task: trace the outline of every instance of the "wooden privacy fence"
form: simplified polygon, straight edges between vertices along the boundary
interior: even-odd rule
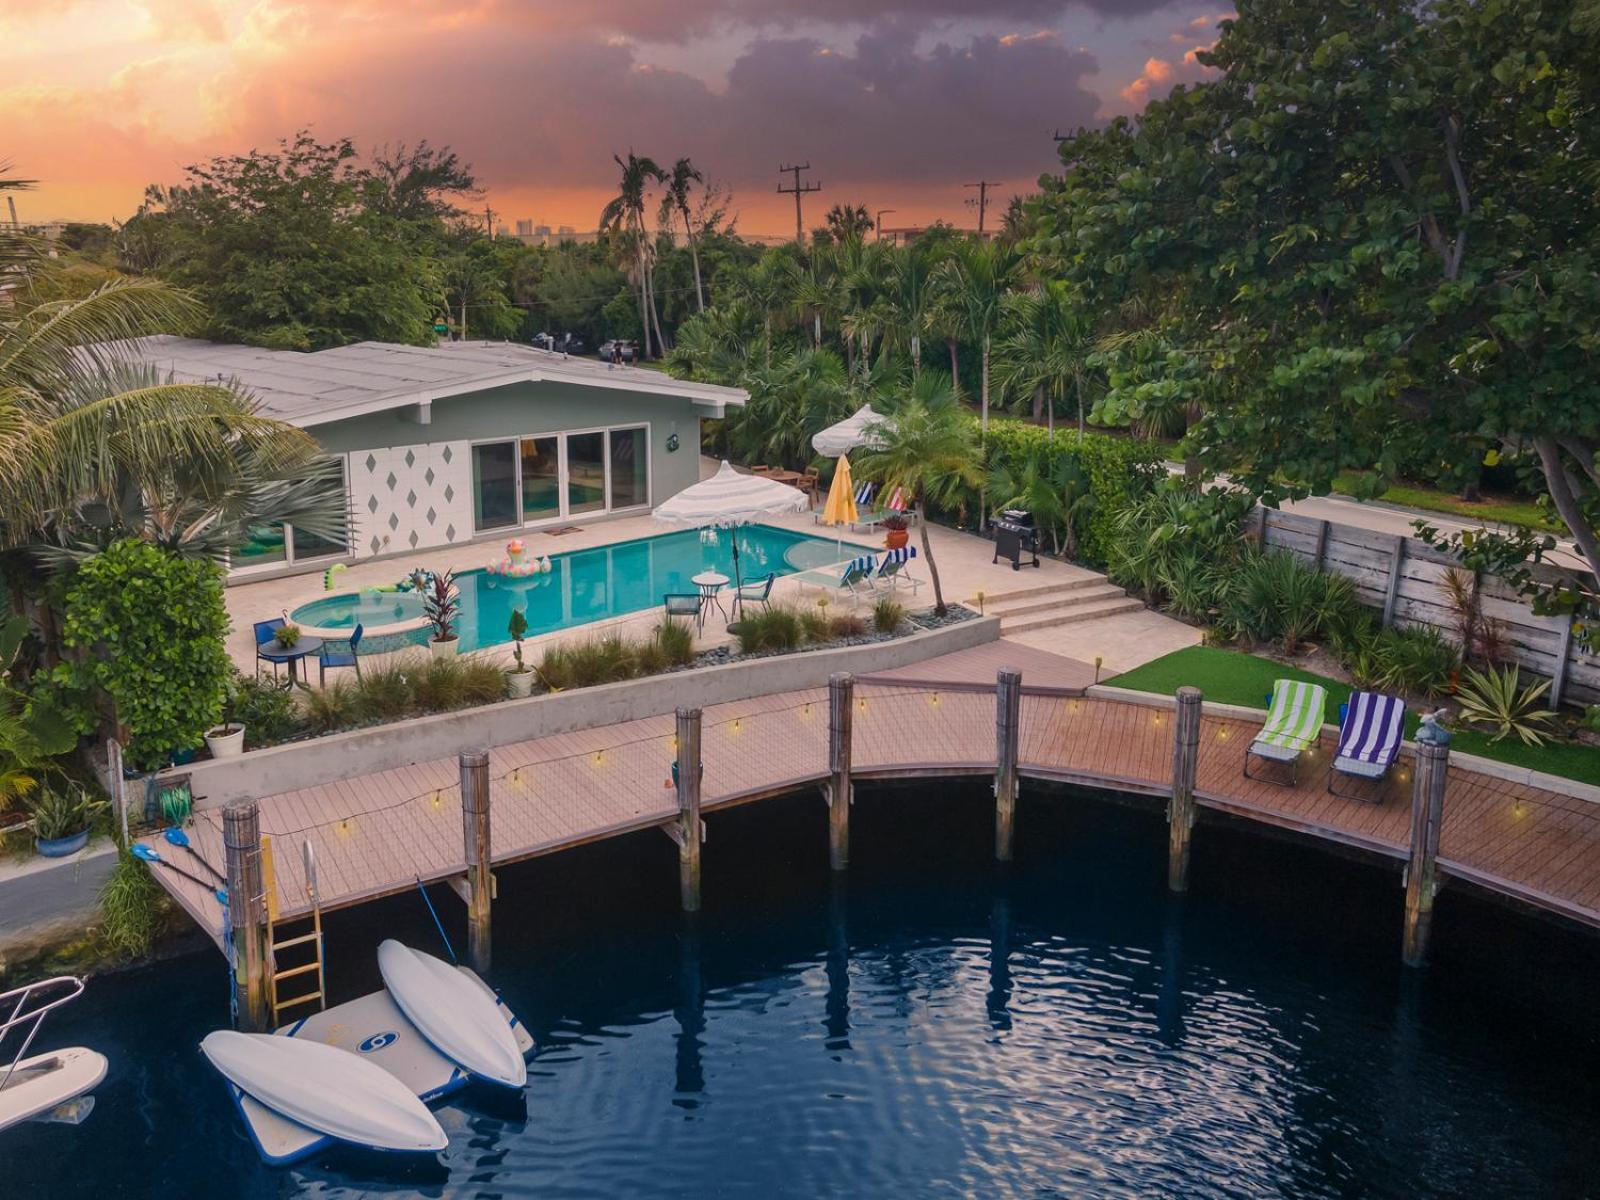
[[[1452,635],[1459,626],[1442,579],[1449,569],[1465,570],[1458,561],[1419,540],[1264,508],[1257,508],[1251,522],[1263,546],[1288,551],[1320,568],[1350,578],[1362,600],[1380,611],[1384,625],[1401,624],[1427,626]],[[1506,629],[1509,658],[1526,670],[1551,678],[1550,704],[1600,702],[1600,658],[1586,651],[1574,636],[1571,616],[1535,616],[1529,602],[1498,577],[1483,575],[1478,597],[1482,616],[1500,623]]]

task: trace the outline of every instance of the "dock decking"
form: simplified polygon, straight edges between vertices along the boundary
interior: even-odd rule
[[[1023,777],[1161,796],[1170,789],[1173,753],[1171,704],[1085,696],[1085,666],[1004,641],[856,682],[852,745],[855,779],[992,774],[996,764],[994,671],[1008,665],[1023,670],[1019,766]],[[280,916],[308,911],[299,843],[309,840],[317,860],[322,907],[330,910],[463,873],[465,868],[457,759],[429,761],[259,799],[261,831],[272,838]],[[669,781],[675,746],[674,716],[665,715],[498,747],[490,756],[493,862],[502,864],[678,820],[677,800]],[[1451,761],[1438,860],[1441,872],[1600,929],[1600,803],[1499,778]],[[1195,796],[1201,806],[1403,861],[1407,852],[1410,817],[1409,762],[1401,760],[1382,805],[1333,796],[1323,789],[1331,737],[1311,753],[1294,788],[1242,777],[1242,752],[1260,721],[1208,712],[1202,718]],[[828,776],[828,696],[824,688],[770,695],[704,709],[702,811],[706,812],[817,784]],[[209,891],[157,867],[155,876],[220,944],[224,914]],[[190,836],[198,853],[220,869],[223,859],[220,810],[197,812]],[[147,840],[181,867],[184,857],[156,837]]]

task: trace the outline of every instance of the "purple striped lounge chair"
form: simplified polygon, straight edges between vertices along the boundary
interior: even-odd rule
[[[1352,692],[1342,714],[1339,744],[1328,775],[1327,790],[1333,794],[1381,803],[1383,798],[1381,786],[1372,794],[1362,794],[1357,791],[1340,791],[1336,785],[1341,777],[1371,784],[1381,784],[1398,755],[1401,744],[1405,711],[1403,701],[1395,697],[1369,692]]]

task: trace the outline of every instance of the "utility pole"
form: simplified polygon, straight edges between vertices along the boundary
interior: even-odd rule
[[[492,220],[492,212],[488,204],[485,205],[485,219],[486,237],[493,241],[494,235]]]
[[[996,181],[981,180],[975,183],[964,184],[963,187],[969,189],[977,189],[978,196],[975,202],[970,200],[966,203],[970,205],[975,203],[978,210],[978,223],[977,230],[981,235],[984,231],[988,189],[992,186],[998,186]]]
[[[884,215],[899,211],[892,209],[877,210],[875,223],[875,227],[877,234],[877,240],[882,241],[883,231],[882,219]]]
[[[823,190],[820,182],[801,185],[800,174],[811,169],[808,161],[802,164],[784,165],[779,168],[779,174],[793,174],[793,186],[787,187],[780,184],[777,194],[791,194],[795,195],[796,217],[796,243],[803,245],[804,239],[802,209],[802,195]]]

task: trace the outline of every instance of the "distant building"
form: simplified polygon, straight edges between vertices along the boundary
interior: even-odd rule
[[[878,240],[900,246],[909,245],[928,233],[935,226],[925,225],[923,226],[887,227],[878,230]],[[955,232],[969,236],[980,236],[986,240],[993,240],[999,231],[992,229],[985,229],[981,235],[974,229],[952,229]],[[954,228],[949,226],[940,226],[944,228]]]
[[[518,219],[516,222],[516,236],[521,237],[530,235],[534,232],[532,220]]]
[[[561,244],[589,244],[600,240],[599,231],[578,232],[571,226],[560,226],[553,232],[548,224],[536,224],[530,220],[517,220],[515,238],[529,246],[553,246]]]

